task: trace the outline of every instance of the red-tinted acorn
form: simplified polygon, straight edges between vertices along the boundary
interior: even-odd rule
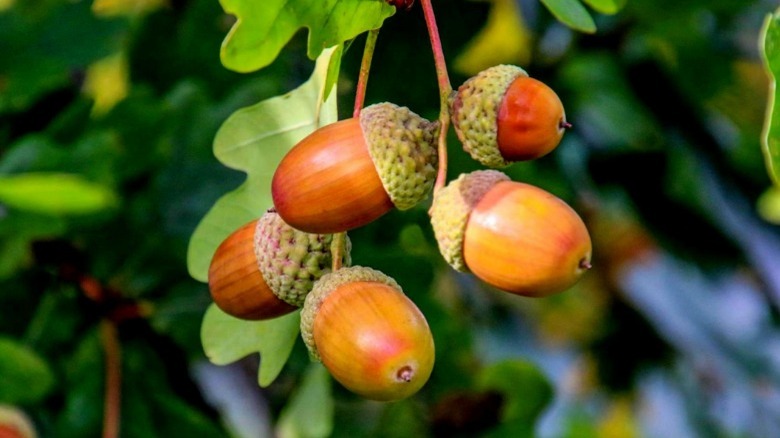
[[[315,281],[330,271],[332,263],[331,245],[332,235],[307,233],[294,229],[284,222],[275,211],[268,211],[259,219],[249,222],[234,232],[223,241],[214,254],[209,269],[208,280],[211,296],[218,307],[226,313],[241,319],[257,320],[274,318],[293,311],[300,307]],[[349,243],[347,245],[343,263],[349,265]]]
[[[319,280],[307,298],[301,316],[301,334],[313,358],[321,361],[335,379],[348,389],[366,398],[383,401],[397,400],[411,396],[423,387],[432,372],[435,356],[433,339],[425,317],[412,301],[404,295],[400,287],[393,279],[378,271],[363,266],[339,269]]]
[[[394,208],[409,209],[427,197],[433,185],[438,162],[435,141],[438,131],[438,123],[427,121],[406,108],[387,103],[365,107],[358,118],[351,118],[322,127],[303,139],[287,153],[277,168],[272,180],[272,193],[274,205],[280,216],[294,228],[311,233],[335,233],[359,227],[373,221]]]
[[[513,162],[535,159],[548,154],[560,143],[566,128],[571,126],[566,120],[564,108],[557,94],[548,86],[539,80],[529,77],[525,71],[519,67],[508,65],[499,65],[485,70],[465,82],[451,100],[451,114],[454,128],[466,152],[485,166],[496,168],[504,167]]]

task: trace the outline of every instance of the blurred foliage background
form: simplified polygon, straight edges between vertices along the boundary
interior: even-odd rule
[[[233,73],[219,63],[219,46],[233,23],[216,0],[0,0],[0,421],[29,421],[40,436],[84,437],[101,435],[106,382],[117,377],[106,372],[106,350],[121,351],[121,436],[318,436],[769,437],[780,431],[780,233],[759,144],[769,84],[759,56],[758,37],[763,18],[777,6],[770,1],[694,0],[631,0],[615,15],[593,14],[599,31],[588,36],[563,26],[536,0],[434,1],[454,86],[483,68],[499,63],[516,63],[557,90],[574,126],[553,155],[508,168],[511,178],[541,186],[566,200],[585,217],[594,241],[594,269],[572,290],[544,299],[523,299],[491,290],[471,277],[452,272],[438,255],[424,205],[406,213],[394,212],[351,234],[354,263],[375,267],[396,278],[427,316],[437,345],[437,363],[428,385],[411,400],[390,404],[362,401],[314,370],[300,341],[281,376],[267,389],[256,386],[257,356],[220,368],[205,361],[199,338],[200,323],[210,300],[207,287],[188,277],[185,260],[189,236],[216,198],[240,185],[244,176],[217,163],[210,148],[218,127],[235,110],[294,88],[309,76],[314,63],[306,57],[306,35],[301,31],[272,65],[252,75]],[[379,36],[366,102],[393,101],[434,120],[439,112],[436,77],[422,14],[419,7],[387,19]],[[338,91],[342,117],[350,114],[364,35],[345,54]],[[477,168],[451,138],[450,178]]]

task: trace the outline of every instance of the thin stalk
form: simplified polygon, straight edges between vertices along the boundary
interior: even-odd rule
[[[105,369],[106,373],[104,399],[104,405],[103,438],[118,438],[120,429],[121,401],[121,350],[116,325],[111,321],[103,319],[100,324],[100,334],[105,356]]]
[[[439,117],[440,129],[438,143],[439,166],[436,181],[434,187],[434,194],[446,185],[447,169],[447,144],[446,140],[450,122],[449,105],[449,100],[453,90],[449,78],[437,25],[435,18],[431,0],[421,0],[421,4],[424,14],[433,52],[440,94],[440,113]]]
[[[372,59],[379,33],[379,28],[368,31],[367,37],[364,49],[358,80],[355,98],[353,117],[357,118],[359,116],[364,104],[365,96]]]
[[[346,232],[341,232],[333,235],[331,245],[332,267],[332,271],[334,272],[341,268],[345,252],[346,252]]]

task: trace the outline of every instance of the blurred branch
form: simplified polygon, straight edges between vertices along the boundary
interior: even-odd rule
[[[106,375],[105,379],[103,433],[103,438],[119,438],[121,410],[121,348],[118,337],[116,324],[104,318],[100,325],[101,342],[105,353],[105,369]]]

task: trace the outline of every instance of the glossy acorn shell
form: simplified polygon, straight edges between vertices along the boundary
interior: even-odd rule
[[[276,210],[287,223],[300,230],[312,233],[331,233],[349,230],[367,224],[391,210],[394,206],[383,185],[372,160],[358,119],[352,118],[327,125],[315,131],[300,142],[285,156],[277,168],[272,181],[272,194]]]
[[[577,213],[563,201],[540,188],[527,184],[510,181],[496,183],[476,204],[468,217],[463,244],[463,256],[467,267],[476,276],[499,289],[516,294],[536,297],[549,295],[570,288],[590,266],[591,250],[591,241],[587,228]]]
[[[222,242],[212,258],[208,273],[209,287],[212,298],[217,306],[226,313],[241,319],[258,320],[274,318],[291,312],[298,308],[278,298],[269,287],[259,269],[256,255],[254,249],[254,239],[257,220],[253,220],[238,229]]]
[[[498,109],[497,118],[497,143],[501,156],[507,161],[519,161],[535,159],[544,156],[557,147],[563,136],[566,124],[564,108],[557,94],[548,86],[542,82],[533,78],[525,76],[519,76],[508,87]]]
[[[313,327],[313,338],[321,360],[335,379],[348,389],[366,398],[383,401],[403,399],[415,393],[427,382],[433,367],[435,355],[433,339],[427,323],[423,315],[413,302],[400,291],[389,285],[376,282],[358,281],[341,285],[327,296],[321,304],[315,316]]]

